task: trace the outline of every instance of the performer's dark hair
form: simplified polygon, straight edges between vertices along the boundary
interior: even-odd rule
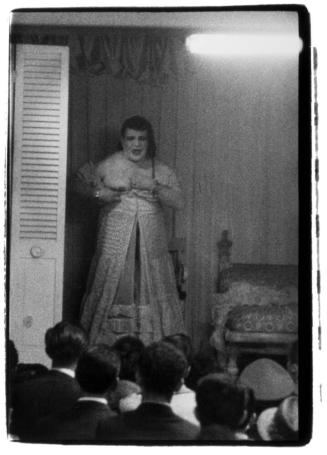
[[[141,116],[137,115],[125,120],[122,125],[121,130],[121,137],[124,137],[127,129],[132,129],[136,131],[146,131],[147,133],[148,146],[147,151],[147,158],[154,158],[156,150],[156,145],[154,135],[153,128],[150,122],[145,118]]]

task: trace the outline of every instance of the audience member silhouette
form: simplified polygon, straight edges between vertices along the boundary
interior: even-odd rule
[[[275,441],[292,441],[298,439],[298,400],[297,396],[298,344],[293,346],[286,369],[272,359],[260,358],[246,366],[237,379],[223,372],[212,346],[202,349],[194,355],[190,338],[186,334],[179,333],[165,337],[160,341],[145,347],[142,341],[131,335],[120,337],[112,347],[105,345],[87,346],[87,336],[82,328],[63,321],[48,329],[45,335],[45,350],[52,362],[51,370],[40,364],[20,364],[17,350],[13,341],[9,340],[6,347],[7,414],[8,432],[16,439],[28,442],[95,442],[127,442],[134,443],[150,441],[154,443],[195,440],[200,441],[237,441],[244,439]]]
[[[213,373],[220,373],[224,371],[220,364],[217,358],[217,351],[211,346],[206,346],[197,351],[194,355],[191,365],[190,371],[188,375],[185,379],[185,385],[194,391],[196,391],[198,381],[203,377],[208,374]]]
[[[103,420],[116,414],[109,408],[106,396],[108,391],[116,389],[120,365],[120,360],[117,352],[105,345],[96,345],[87,349],[81,356],[78,362],[76,370],[76,378],[82,390],[82,395],[75,403],[71,409],[51,415],[45,418],[40,420],[37,433],[40,435],[40,440],[47,442],[54,442],[63,441],[68,442],[93,441],[95,437],[95,431],[98,423]]]
[[[229,375],[225,374],[214,373],[203,377],[199,381],[196,393],[196,413],[201,425],[201,430],[198,439],[204,441],[234,441],[247,438],[243,430],[251,418],[253,410],[254,398],[253,393],[251,389],[233,384],[233,380]]]
[[[129,334],[118,339],[113,345],[113,347],[119,354],[121,362],[120,379],[135,382],[136,380],[135,374],[138,367],[138,362],[141,355],[145,347],[142,341],[138,338]]]
[[[135,442],[140,441],[183,441],[194,439],[198,432],[198,427],[174,414],[170,406],[170,402],[174,392],[180,388],[187,364],[186,360],[183,354],[173,346],[164,342],[157,342],[150,345],[145,348],[140,358],[137,376],[142,389],[143,399],[141,404],[136,410],[124,413],[99,424],[97,432],[97,440],[102,442],[121,441]]]
[[[48,329],[45,335],[45,351],[52,361],[52,368],[47,373],[32,379],[20,382],[14,387],[12,403],[13,409],[12,418],[11,433],[17,436],[21,440],[29,440],[35,438],[36,423],[39,419],[53,413],[69,409],[81,394],[80,388],[75,378],[75,369],[79,358],[87,345],[87,337],[84,330],[67,322],[60,322],[53,327]]]

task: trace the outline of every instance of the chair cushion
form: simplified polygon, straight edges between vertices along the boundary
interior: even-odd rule
[[[266,306],[258,305],[245,305],[237,307],[230,311],[226,325],[227,329],[243,332],[254,332],[277,333],[297,333],[298,329],[298,308],[297,303],[292,303],[284,304],[272,303]]]

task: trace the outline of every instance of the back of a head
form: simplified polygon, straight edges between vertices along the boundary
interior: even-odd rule
[[[57,323],[54,327],[47,329],[45,336],[45,349],[47,354],[52,360],[55,365],[60,366],[69,366],[77,362],[78,359],[86,347],[88,342],[86,333],[82,328],[64,321]]]
[[[82,389],[91,394],[104,394],[109,390],[115,388],[117,384],[117,378],[119,373],[120,363],[119,357],[115,350],[104,344],[92,346],[85,350],[79,359],[76,370],[76,378]]]
[[[146,347],[140,359],[139,366],[139,372],[144,393],[149,392],[171,398],[172,394],[179,388],[181,381],[184,376],[187,365],[185,357],[182,352],[170,344],[163,342],[156,342]]]
[[[193,349],[191,341],[191,338],[187,335],[183,333],[178,333],[176,334],[175,334],[164,337],[162,341],[168,343],[172,344],[173,346],[182,351],[188,363],[190,366],[193,360]]]
[[[114,343],[113,348],[116,350],[120,357],[121,363],[121,367],[119,376],[121,380],[122,379],[131,381],[135,382],[136,378],[135,376],[138,366],[139,359],[144,349],[144,345],[142,341],[136,337],[127,335],[120,338]]]
[[[201,349],[194,354],[193,360],[191,364],[191,368],[188,376],[185,381],[186,385],[190,388],[195,391],[197,386],[198,381],[203,377],[211,373],[220,373],[224,370],[219,363],[217,357],[217,352],[212,346],[208,346]]]
[[[228,374],[213,373],[201,378],[198,384],[196,392],[197,414],[199,420],[202,426],[214,424],[225,425],[235,430],[240,427],[244,418],[244,411],[249,411],[251,407],[253,399],[252,393],[249,389],[235,385],[232,378]]]

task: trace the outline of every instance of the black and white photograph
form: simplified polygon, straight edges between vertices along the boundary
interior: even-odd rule
[[[315,100],[317,49],[312,46],[310,12],[303,4],[219,6],[68,8],[28,8],[11,10],[9,31],[8,140],[6,167],[6,314],[5,318],[6,416],[7,437],[11,444],[119,445],[140,446],[304,446],[312,438],[313,368],[312,342],[313,312],[312,242],[311,223],[318,207],[312,205],[313,175],[317,177],[317,109],[312,107]]]

